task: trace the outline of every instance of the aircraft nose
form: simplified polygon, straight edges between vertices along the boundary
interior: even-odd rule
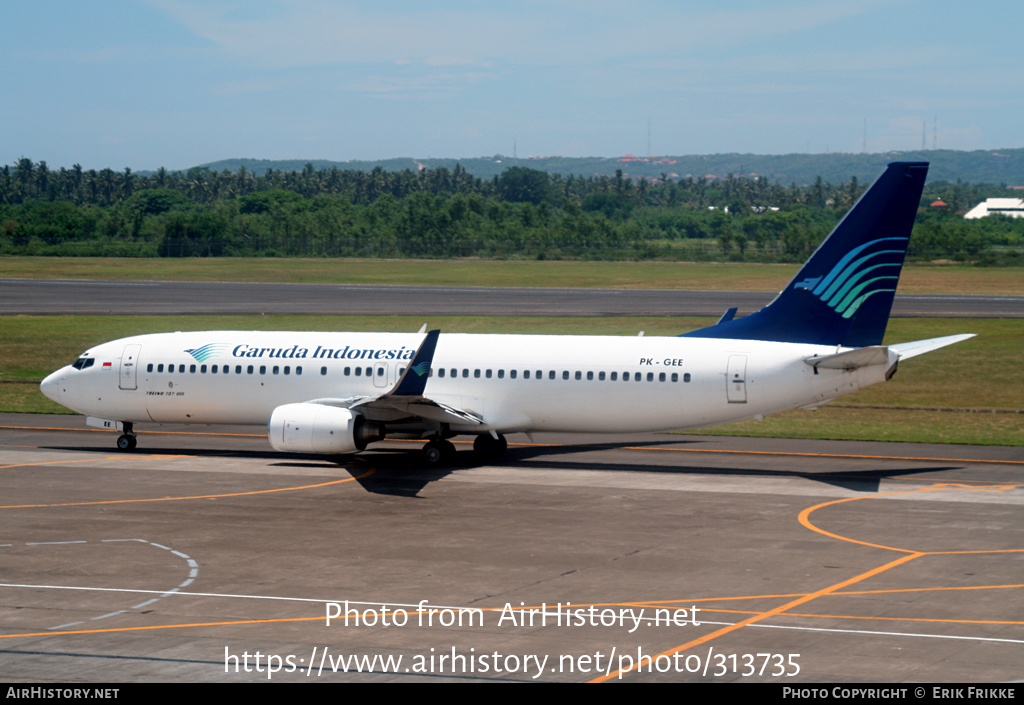
[[[63,371],[59,370],[50,374],[40,383],[40,390],[45,396],[56,402],[60,403],[61,387],[61,380],[63,376]]]

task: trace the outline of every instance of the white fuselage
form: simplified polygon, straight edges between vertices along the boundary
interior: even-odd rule
[[[834,354],[837,348],[806,344],[679,337],[636,337],[442,334],[439,338],[423,396],[483,418],[483,425],[450,426],[453,432],[515,431],[632,432],[683,429],[738,420],[816,404],[883,380],[888,365],[874,365],[853,370],[815,369],[803,361],[810,356]],[[420,334],[303,332],[209,331],[144,335],[103,343],[82,356],[94,362],[63,367],[42,382],[43,393],[70,409],[99,418],[131,422],[223,424],[266,424],[274,409],[284,404],[385,394],[390,390],[424,338]]]

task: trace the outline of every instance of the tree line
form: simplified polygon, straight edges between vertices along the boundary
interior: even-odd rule
[[[490,179],[475,178],[459,165],[412,171],[317,169],[308,163],[301,171],[220,171],[203,168],[138,174],[125,170],[50,169],[46,163],[23,158],[0,169],[0,254],[153,257],[278,256],[408,258],[654,259],[795,262],[805,259],[866,188],[855,179],[837,185],[818,179],[808,186],[785,185],[759,177],[630,179],[621,172],[597,177],[563,176],[515,166]],[[909,255],[913,258],[969,261],[985,264],[1020,264],[1024,245],[1024,220],[995,217],[966,222],[957,214],[987,197],[1015,195],[1002,187],[941,182],[927,185]],[[946,207],[929,206],[941,198]]]

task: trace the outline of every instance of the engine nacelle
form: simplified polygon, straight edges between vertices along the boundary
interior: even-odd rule
[[[310,403],[295,403],[280,406],[273,411],[268,424],[268,438],[273,448],[280,451],[323,454],[340,454],[363,450],[369,442],[381,440],[386,435],[383,424],[370,421],[348,409]]]

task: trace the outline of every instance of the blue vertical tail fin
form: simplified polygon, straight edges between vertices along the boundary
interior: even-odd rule
[[[926,162],[894,162],[867,190],[779,295],[766,307],[748,316],[725,321],[684,335],[694,337],[790,342],[855,347],[881,344],[885,331],[928,169]]]

